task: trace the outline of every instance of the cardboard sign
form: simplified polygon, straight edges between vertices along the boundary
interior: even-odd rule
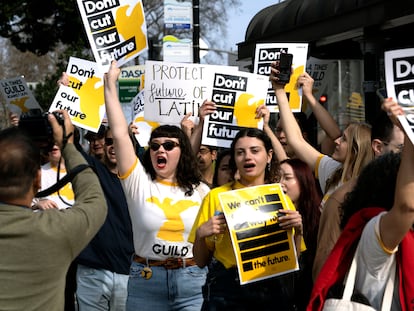
[[[103,85],[103,74],[99,72],[99,67],[97,63],[73,57],[70,57],[66,72],[69,76],[69,86],[60,86],[56,95],[48,111],[63,110],[67,110],[73,124],[80,127],[97,133],[105,113],[105,107]]]
[[[291,109],[293,112],[297,112],[301,111],[302,100],[302,96],[296,85],[297,80],[300,74],[304,72],[307,58],[308,44],[304,43],[264,43],[256,45],[254,65],[254,71],[252,72],[270,77],[270,66],[273,61],[279,60],[281,53],[288,53],[293,54],[292,70],[293,70],[289,83],[285,87]],[[266,100],[266,106],[269,108],[270,112],[278,112],[277,101],[270,80],[268,83],[268,88]]]
[[[18,77],[14,78],[6,79],[0,81],[0,89],[3,96],[5,100],[8,110],[15,113],[20,116],[22,112],[23,113],[27,112],[31,109],[42,109],[34,97],[24,78],[22,77]]]
[[[414,78],[414,48],[407,49],[402,49],[385,52],[384,60],[385,62],[386,86],[387,90],[387,97],[391,97],[401,105],[405,112],[405,116],[399,116],[399,120],[411,142],[414,143]]]
[[[107,72],[110,64],[112,60],[117,60],[119,67],[136,57],[148,49],[147,37],[147,33],[142,1],[140,0],[77,0],[78,6],[87,35],[91,47],[96,61],[101,68],[102,72]]]
[[[206,117],[203,125],[202,144],[229,148],[234,138],[241,128],[249,127],[263,129],[263,119],[255,119],[256,113],[256,109],[265,102],[268,83],[268,77],[255,74],[221,68],[221,70],[215,72],[211,84],[212,88],[209,89],[208,98],[215,102],[217,110],[212,114]]]
[[[293,238],[292,230],[284,230],[280,228],[277,215],[279,209],[290,209],[288,204],[286,195],[283,192],[280,184],[269,184],[254,187],[250,187],[226,192],[219,194],[220,203],[223,208],[231,238],[234,251],[236,258],[239,275],[240,284],[244,284],[269,278],[295,271],[299,269],[295,245]]]

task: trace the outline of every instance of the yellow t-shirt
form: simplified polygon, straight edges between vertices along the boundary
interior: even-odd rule
[[[213,217],[216,211],[222,212],[223,210],[220,203],[219,194],[225,192],[233,190],[245,188],[246,187],[237,181],[234,181],[213,189],[205,196],[200,209],[196,218],[192,229],[189,235],[188,240],[189,242],[194,243],[197,229],[199,227]],[[207,238],[205,239],[208,249],[213,252],[214,258],[221,262],[226,268],[236,267],[236,260],[229,232],[228,231],[224,233],[223,238],[219,242],[215,242]],[[287,197],[288,204],[290,210],[296,210],[291,200]],[[301,251],[307,250],[302,237],[301,247]]]

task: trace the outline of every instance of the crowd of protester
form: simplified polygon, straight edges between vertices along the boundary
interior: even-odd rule
[[[100,127],[97,133],[88,131],[83,138],[88,141],[88,149],[81,145],[81,131],[73,126],[67,112],[59,110],[65,123],[61,126],[52,113],[48,117],[53,129],[53,144],[40,149],[20,127],[17,115],[10,115],[9,127],[0,130],[0,250],[0,310],[146,310],[150,311],[245,310],[321,310],[327,298],[340,295],[355,249],[359,250],[356,290],[373,308],[380,309],[389,274],[398,273],[391,310],[412,310],[414,298],[414,285],[409,268],[414,262],[408,248],[412,247],[414,214],[414,148],[397,119],[404,111],[390,98],[381,103],[383,109],[372,124],[351,122],[342,130],[329,112],[313,96],[313,78],[307,73],[300,75],[296,83],[329,141],[330,150],[322,150],[308,141],[305,114],[295,114],[291,111],[284,84],[279,82],[278,62],[272,63],[270,77],[279,107],[277,124],[270,124],[270,113],[265,104],[257,108],[255,118],[263,119],[263,130],[254,128],[241,129],[228,148],[200,144],[204,119],[217,110],[214,102],[206,100],[199,109],[198,124],[192,121],[188,113],[179,125],[161,125],[152,131],[147,149],[138,145],[134,135],[140,129],[126,122],[116,88],[120,70],[114,60],[104,78],[104,89],[107,124]],[[219,195],[224,192],[280,182],[289,206],[279,211],[278,219],[280,228],[292,232],[299,267],[298,271],[242,285],[239,280],[237,262]],[[44,196],[36,195],[65,177],[71,177],[65,184]],[[57,83],[68,84],[67,76],[63,75]],[[396,262],[396,272],[390,268]]]

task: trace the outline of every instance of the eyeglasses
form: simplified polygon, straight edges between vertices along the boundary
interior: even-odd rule
[[[149,146],[152,151],[157,151],[162,146],[166,151],[170,151],[174,149],[174,148],[179,146],[179,143],[172,141],[167,141],[165,142],[160,144],[155,142],[150,142]]]
[[[113,142],[113,138],[105,138],[105,145],[110,146],[112,146],[114,141]]]
[[[381,142],[386,146],[390,145],[391,146],[395,147],[397,149],[401,152],[403,150],[404,146],[404,144],[397,144],[399,145],[395,144],[389,142],[383,141]]]
[[[204,155],[212,151],[208,148],[200,148],[198,152],[199,153],[202,155]]]

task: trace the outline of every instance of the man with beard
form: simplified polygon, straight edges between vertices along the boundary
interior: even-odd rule
[[[201,145],[198,151],[197,155],[198,167],[203,177],[203,181],[208,184],[211,189],[213,183],[214,169],[214,161],[216,160],[217,156],[217,150],[213,147],[205,145]]]

